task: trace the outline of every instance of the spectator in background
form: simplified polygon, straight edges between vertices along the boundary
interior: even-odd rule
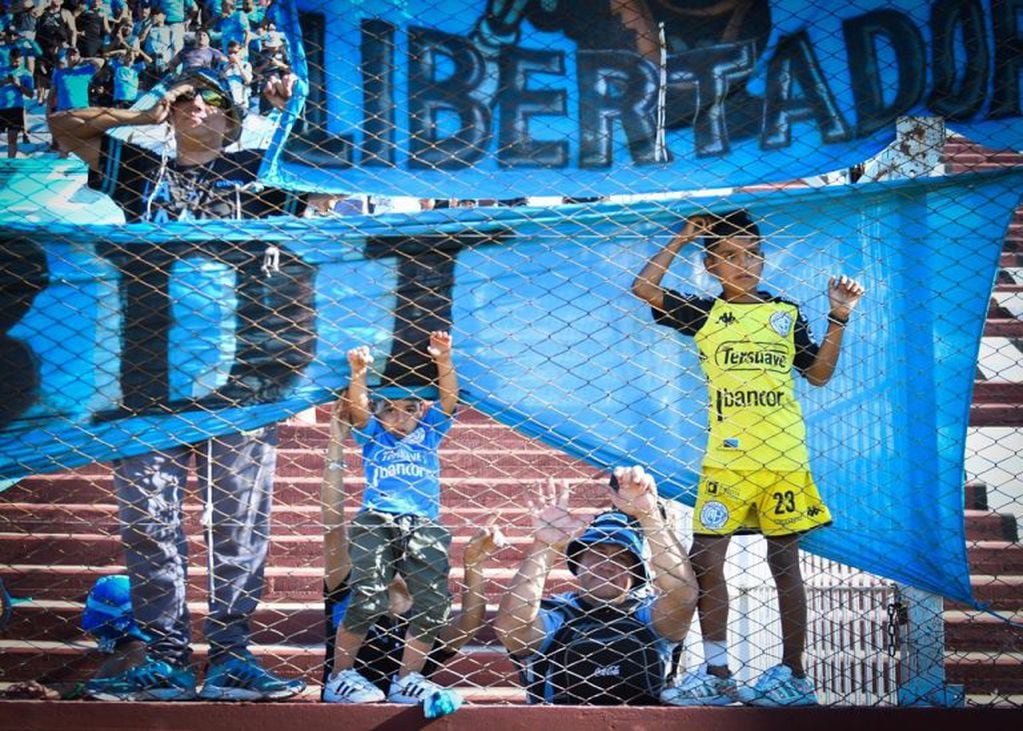
[[[23,63],[20,49],[14,48],[9,51],[7,65],[0,69],[0,131],[6,131],[8,159],[17,157],[18,134],[24,134],[26,129],[25,118],[26,99],[32,99],[33,89],[33,78]]]
[[[147,87],[151,87],[171,69],[171,61],[175,54],[173,47],[171,30],[165,21],[166,13],[161,7],[157,6],[152,9],[152,21],[139,38],[142,50],[148,55],[151,61],[147,70],[147,79],[142,83]]]
[[[103,0],[104,4],[104,9],[110,19],[112,25],[123,24],[127,24],[130,26],[133,22],[133,14],[128,2],[124,0]]]
[[[272,29],[263,35],[260,43],[261,49],[254,71],[255,76],[261,92],[261,111],[265,113],[273,109],[284,109],[293,94],[294,87],[298,77],[293,73],[285,46],[283,35]]]
[[[249,17],[250,28],[259,28],[266,16],[266,6],[255,2],[255,0],[241,0],[241,9]]]
[[[245,57],[245,47],[237,41],[233,41],[228,44],[227,51],[227,63],[223,65],[219,75],[225,81],[235,103],[245,110],[250,108],[251,86],[253,78],[253,70],[251,65]]]
[[[114,55],[108,62],[111,74],[111,90],[113,106],[120,108],[130,107],[138,98],[140,89],[140,79],[146,68],[148,59],[136,47],[132,46]]]
[[[170,36],[171,54],[173,56],[180,52],[184,47],[186,34],[189,24],[197,12],[197,7],[194,0],[154,0],[159,3],[157,7],[163,11]]]
[[[494,625],[500,639],[520,668],[530,703],[616,705],[620,704],[655,705],[674,667],[677,645],[686,636],[698,599],[697,581],[684,550],[664,518],[653,478],[639,467],[614,469],[609,495],[616,511],[599,514],[589,525],[570,510],[570,485],[557,486],[551,479],[538,505],[530,502],[534,528],[533,541],[499,605]],[[564,553],[579,590],[543,600],[544,584],[558,557]]]
[[[32,39],[20,36],[13,27],[7,27],[3,34],[3,42],[0,46],[0,65],[7,65],[9,61],[9,54],[11,49],[16,48],[20,50],[25,68],[34,76],[36,68],[36,61],[41,55],[41,50],[36,42]]]
[[[152,6],[149,0],[141,0],[135,7],[135,14],[132,23],[132,38],[141,44],[153,23],[153,15]]]
[[[227,57],[219,50],[211,47],[211,39],[208,31],[199,29],[181,51],[170,61],[170,69],[176,72],[183,73],[200,69],[212,69],[227,61]]]
[[[41,50],[41,56],[37,65],[35,78],[39,103],[46,103],[49,95],[51,80],[58,63],[58,55],[62,48],[76,45],[76,34],[73,30],[74,23],[67,20],[66,13],[61,6],[61,0],[50,0],[50,4],[40,14],[36,23],[35,39]]]
[[[211,566],[209,609],[204,633],[211,650],[204,684],[197,696],[210,700],[284,699],[302,691],[305,682],[281,677],[265,669],[250,651],[251,619],[261,598],[270,531],[270,513],[276,457],[276,425],[270,426],[125,458],[114,464],[114,479],[136,620],[150,639],[145,662],[93,689],[93,696],[109,700],[187,700],[196,698],[197,675],[191,665],[191,628],[186,597],[187,580],[182,502],[192,461],[203,494],[209,494],[211,522],[208,535]],[[122,208],[127,222],[257,218],[299,212],[307,204],[329,211],[335,200],[327,196],[294,196],[282,190],[253,185],[263,158],[263,150],[226,150],[241,135],[242,115],[214,73],[201,69],[178,77],[152,108],[140,109],[87,108],[50,115],[50,130],[60,145],[83,159],[90,168],[90,185],[106,192]],[[106,133],[114,127],[162,124],[169,121],[175,142],[173,156],[166,156]],[[286,287],[287,276],[273,279]]]
[[[112,24],[103,7],[103,0],[89,0],[89,6],[77,16],[76,26],[78,31],[77,47],[81,56],[85,58],[98,57],[112,34]]]
[[[50,97],[49,114],[75,109],[83,109],[90,106],[89,89],[95,76],[106,62],[101,58],[82,58],[76,47],[68,47],[62,51],[61,60],[53,76],[53,92]]]
[[[25,37],[31,39],[35,39],[37,15],[36,6],[34,0],[11,0],[10,10],[12,18],[11,25],[17,32],[19,36]]]
[[[226,52],[229,44],[233,41],[240,43],[247,49],[251,40],[252,35],[248,15],[241,10],[237,9],[234,0],[223,0],[220,13],[211,25],[211,36],[214,40],[218,48]]]

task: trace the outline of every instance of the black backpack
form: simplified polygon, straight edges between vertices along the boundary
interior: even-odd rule
[[[639,603],[631,598],[621,605],[575,606],[562,599],[544,599],[541,607],[562,614],[566,619],[554,636],[544,656],[519,663],[521,677],[531,703],[545,703],[549,688],[552,703],[578,705],[657,705],[668,669],[657,648],[658,638],[652,629],[634,616]]]

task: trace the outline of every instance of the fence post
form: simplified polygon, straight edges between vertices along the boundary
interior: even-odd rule
[[[943,598],[936,594],[905,585],[898,585],[897,596],[905,608],[905,624],[900,629],[900,671],[898,675],[898,705],[903,706],[960,706],[964,704],[964,687],[946,685],[944,662],[945,639],[943,613]],[[874,181],[944,175],[943,152],[946,137],[943,119],[936,117],[903,117],[898,120],[896,141],[864,165],[863,180]]]

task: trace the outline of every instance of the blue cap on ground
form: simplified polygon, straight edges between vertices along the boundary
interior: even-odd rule
[[[649,582],[649,574],[646,558],[647,554],[646,543],[635,522],[630,516],[618,511],[609,511],[596,516],[583,534],[569,543],[566,552],[568,567],[573,574],[578,574],[579,569],[578,560],[579,554],[586,548],[595,544],[608,543],[620,546],[631,552],[634,557],[633,574],[639,585]]]
[[[129,576],[123,575],[109,575],[97,580],[90,591],[86,600],[81,622],[82,629],[95,637],[103,644],[109,646],[123,639],[133,638],[148,642],[149,637],[141,630],[135,621],[132,607]]]

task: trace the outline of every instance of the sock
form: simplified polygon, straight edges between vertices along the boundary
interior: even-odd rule
[[[703,640],[703,647],[706,665],[710,666],[727,667],[728,663],[727,641],[713,641]]]

